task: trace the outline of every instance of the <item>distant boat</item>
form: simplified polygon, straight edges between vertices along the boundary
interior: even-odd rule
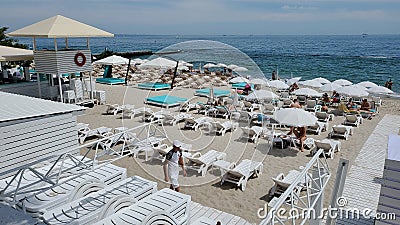
[[[363,37],[365,37],[369,35],[367,33],[363,33],[362,36]]]

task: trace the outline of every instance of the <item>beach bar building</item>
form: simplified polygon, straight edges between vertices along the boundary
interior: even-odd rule
[[[11,176],[20,170],[45,161],[50,162],[54,161],[61,155],[68,152],[73,155],[79,155],[78,149],[77,116],[84,113],[85,108],[80,106],[40,99],[8,93],[0,92],[0,179]]]
[[[70,74],[79,72],[87,72],[91,75],[92,69],[89,37],[113,37],[113,34],[80,22],[60,15],[58,15],[6,34],[13,37],[29,37],[33,38],[33,53],[36,73],[56,75],[60,84],[58,89],[54,85],[54,80],[50,79],[45,96],[49,98],[55,98],[59,97],[63,100],[63,91],[61,84],[61,78],[62,74]],[[37,50],[36,41],[37,38],[52,38],[54,41],[54,49]],[[68,43],[68,38],[86,38],[86,49],[70,49]],[[37,86],[30,85],[30,89],[37,89],[38,97],[42,97],[42,90],[39,76]],[[57,43],[58,39],[64,39],[65,44],[60,49]],[[20,94],[24,94],[23,92],[27,92],[33,93],[25,86],[23,91],[17,92]],[[2,91],[10,91],[16,94],[16,88],[14,88],[9,90],[5,89]],[[93,92],[89,94],[93,97]]]

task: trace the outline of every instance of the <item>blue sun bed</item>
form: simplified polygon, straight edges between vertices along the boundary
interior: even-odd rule
[[[170,95],[160,95],[162,96],[157,96],[146,98],[144,103],[147,104],[151,104],[167,108],[180,105],[180,104],[185,102],[188,100],[185,98],[183,98]]]
[[[98,83],[113,85],[118,84],[125,84],[125,79],[113,78],[97,78],[96,81]]]
[[[245,87],[247,83],[245,82],[239,82],[241,83],[236,83],[232,84],[232,88],[235,89],[245,89]],[[252,83],[251,88],[254,89],[254,85]]]
[[[214,96],[217,97],[221,97],[228,96],[230,95],[230,91],[229,90],[215,89],[214,87],[213,92],[214,90]],[[195,92],[195,95],[199,96],[203,96],[208,97],[210,96],[210,88],[207,88],[205,89],[196,90]]]
[[[158,90],[169,89],[171,88],[170,84],[166,84],[161,82],[146,82],[148,83],[144,83],[138,84],[138,88],[152,90]]]

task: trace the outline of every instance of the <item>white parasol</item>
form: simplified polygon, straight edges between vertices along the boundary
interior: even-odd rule
[[[294,91],[293,93],[298,96],[300,95],[303,96],[307,96],[318,97],[322,96],[322,93],[320,93],[313,89],[307,88],[301,88],[299,89]]]
[[[299,127],[315,125],[317,121],[317,118],[312,114],[302,109],[296,108],[286,108],[276,111],[274,114],[275,119],[281,124],[290,126]]]

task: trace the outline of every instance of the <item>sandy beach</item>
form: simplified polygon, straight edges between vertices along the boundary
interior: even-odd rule
[[[173,140],[177,139],[185,143],[193,145],[192,151],[204,153],[211,149],[227,153],[227,162],[239,162],[243,159],[250,159],[263,162],[264,166],[262,173],[259,177],[250,179],[244,192],[229,183],[220,185],[220,170],[209,170],[206,176],[202,177],[189,169],[187,177],[180,176],[179,180],[182,187],[182,192],[192,196],[192,200],[201,204],[242,217],[253,224],[262,221],[257,215],[257,210],[269,201],[268,193],[273,184],[272,177],[276,177],[280,172],[285,174],[290,170],[297,169],[301,166],[305,166],[311,158],[310,151],[300,152],[295,148],[279,149],[274,147],[268,152],[269,146],[265,139],[261,139],[257,145],[238,139],[241,134],[241,129],[226,133],[224,137],[208,134],[207,130],[182,130],[183,122],[175,126],[159,126],[160,130],[166,134],[167,138],[164,142],[170,145]],[[387,114],[400,115],[399,101],[394,99],[384,99],[377,115],[370,120],[364,120],[364,123],[354,130],[354,134],[347,140],[340,140],[342,144],[341,151],[335,153],[334,159],[327,159],[333,175],[326,190],[324,204],[329,204],[338,163],[340,158],[348,159],[352,163],[365,142],[379,121]],[[96,84],[96,89],[106,91],[107,104],[131,104],[138,108],[144,106],[143,99],[147,97],[166,94],[187,98],[193,97],[195,89],[177,87],[172,91],[150,91],[138,89],[134,86],[113,86]],[[121,114],[115,115],[104,115],[107,105],[100,105],[87,109],[85,115],[78,116],[78,122],[90,124],[91,129],[102,126],[113,128],[122,127],[132,128],[144,124],[139,117],[131,119],[122,119]],[[163,181],[162,163],[157,160],[145,162],[143,153],[138,158],[126,157],[113,163],[128,169],[128,176],[137,175],[153,181],[157,181],[159,189],[170,186]],[[320,140],[328,137],[328,132],[324,131],[319,135],[307,134],[307,136]],[[329,121],[329,126],[342,123],[344,116],[336,116],[333,121]],[[177,113],[178,107],[167,109],[173,113]],[[158,111],[162,108],[150,106],[154,111]],[[194,111],[189,112],[195,117],[200,117]],[[205,101],[204,97],[192,101]],[[217,121],[226,121],[217,117]],[[229,89],[229,87],[222,87],[222,89]]]

